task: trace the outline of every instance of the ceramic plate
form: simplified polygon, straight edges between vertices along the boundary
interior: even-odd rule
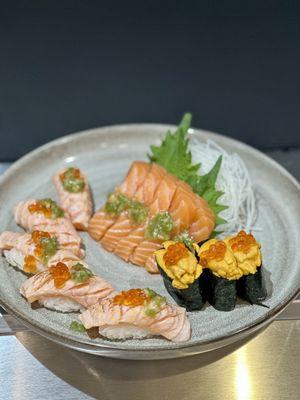
[[[295,179],[279,165],[261,153],[246,145],[219,135],[199,130],[191,130],[191,134],[200,142],[204,140],[211,139],[230,151],[236,152],[242,157],[250,172],[254,184],[258,202],[257,239],[262,243],[265,277],[269,295],[265,303],[270,309],[239,302],[233,311],[227,313],[218,311],[208,305],[201,311],[189,313],[192,329],[192,337],[187,343],[175,344],[162,339],[132,340],[115,342],[101,339],[90,340],[86,335],[74,332],[69,329],[70,322],[77,317],[72,314],[62,314],[44,309],[33,311],[23,298],[19,295],[19,287],[26,278],[22,273],[9,266],[3,258],[0,259],[0,302],[6,310],[39,333],[57,342],[82,351],[113,357],[143,359],[149,359],[178,357],[210,350],[233,342],[264,326],[293,299],[299,290],[300,284],[300,271],[299,267],[300,251],[300,218],[299,185]],[[157,143],[170,126],[151,124],[135,124],[129,125],[106,127],[83,132],[62,138],[37,149],[16,162],[0,179],[0,206],[1,230],[21,230],[14,222],[11,210],[15,203],[26,198],[51,197],[56,198],[56,194],[51,182],[51,176],[60,168],[67,165],[76,165],[84,170],[89,178],[94,196],[96,209],[103,204],[107,196],[123,179],[130,165],[133,160],[146,160],[146,155],[150,144]],[[172,300],[165,291],[161,277],[149,275],[144,269],[126,263],[113,254],[107,252],[87,235],[82,234],[87,250],[87,261],[93,270],[112,283],[118,289],[128,289],[134,287],[150,287]]]

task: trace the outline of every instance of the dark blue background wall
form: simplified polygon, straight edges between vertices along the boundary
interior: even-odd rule
[[[18,1],[0,2],[0,160],[14,159],[42,143],[71,132],[100,125],[128,122],[154,122],[177,123],[184,111],[193,111],[195,126],[228,134],[261,148],[300,146],[299,94],[300,90],[300,2],[295,1],[135,1],[44,1]]]

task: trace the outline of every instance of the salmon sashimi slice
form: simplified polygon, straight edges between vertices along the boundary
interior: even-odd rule
[[[89,222],[88,231],[89,234],[94,240],[99,241],[105,233],[109,227],[113,225],[116,220],[116,217],[110,215],[105,211],[105,207],[103,207],[98,211],[96,212],[90,220]]]
[[[114,251],[120,239],[121,240],[125,235],[125,237],[133,230],[136,225],[131,221],[126,212],[121,214],[115,223],[110,227],[102,238],[101,243],[106,250],[110,251]]]
[[[79,317],[85,328],[88,330],[92,328],[98,328],[100,335],[112,339],[120,339],[137,338],[139,339],[151,336],[162,336],[167,339],[174,342],[183,342],[189,339],[191,334],[191,327],[184,308],[168,304],[165,302],[159,307],[156,313],[152,314],[147,314],[148,305],[127,306],[122,304],[115,304],[115,297],[111,297],[95,304],[82,313]],[[132,289],[132,291],[140,290],[142,289]]]
[[[143,240],[135,249],[129,260],[134,264],[144,266],[147,260],[154,252],[155,251],[161,248],[163,240]],[[154,268],[154,270],[147,272],[155,273],[159,273],[158,268]]]
[[[93,209],[93,205],[92,196],[90,188],[88,181],[86,177],[82,172],[77,169],[72,169],[78,171],[78,174],[84,186],[80,191],[73,193],[66,190],[63,185],[63,180],[64,174],[70,170],[70,168],[64,168],[56,173],[53,177],[53,182],[58,194],[59,198],[59,203],[62,209],[69,214],[71,220],[76,229],[81,230],[87,230],[89,221],[92,215]]]
[[[83,283],[78,284],[71,279],[67,280],[62,288],[57,288],[54,283],[54,279],[49,271],[45,271],[35,275],[24,282],[21,287],[20,290],[21,295],[31,304],[38,301],[41,306],[63,312],[68,312],[81,311],[89,307],[108,296],[112,295],[115,291],[111,284],[99,276],[92,275]]]
[[[157,187],[153,196],[151,196],[153,200],[151,204],[149,204],[149,218],[150,218],[160,211],[168,209],[176,190],[177,186],[177,179],[171,175],[163,172],[160,169],[160,174],[163,176]],[[138,244],[144,240],[144,236],[146,227],[148,219],[145,224],[137,227],[129,233],[130,234],[119,241],[114,251],[118,255],[126,261],[128,261],[135,248]],[[136,198],[140,198],[138,194]],[[154,271],[158,271],[156,267]],[[137,265],[141,265],[138,262]]]
[[[57,262],[63,262],[67,264],[71,261],[80,261],[79,257],[69,250],[64,249],[58,249],[54,255],[48,259],[46,264],[36,255],[36,246],[32,239],[31,233],[20,233],[5,231],[0,234],[0,250],[11,265],[16,267],[26,273],[30,274],[34,274],[48,269],[48,267]],[[26,257],[31,256],[31,267],[27,267]]]
[[[156,259],[154,253],[152,253],[147,259],[145,263],[145,267],[148,272],[152,274],[160,273],[159,272],[157,265]],[[161,249],[161,245],[160,243],[160,247]]]
[[[116,191],[121,193],[131,198],[133,197],[138,189],[144,182],[150,170],[151,166],[149,163],[141,161],[134,161],[131,165],[129,170],[123,183],[116,188]]]
[[[74,227],[66,212],[64,217],[55,218],[55,219],[45,217],[43,213],[37,212],[30,213],[29,208],[30,206],[36,204],[38,200],[32,199],[19,202],[14,208],[14,215],[16,223],[29,232],[35,231],[35,230],[47,232],[52,236],[56,236],[61,246],[73,252],[82,259],[85,255],[85,251],[81,248],[82,244],[82,239]]]
[[[129,259],[136,246],[144,239],[145,231],[145,224],[144,224],[131,231],[127,237],[125,237],[119,241],[114,251],[115,251],[116,256],[117,255],[127,262]]]
[[[116,188],[116,192],[122,193],[124,195],[130,198],[132,198],[141,185],[143,184],[146,177],[150,170],[150,165],[151,164],[139,161],[132,162],[132,164],[124,181],[121,185]],[[89,224],[88,231],[90,235],[94,240],[99,241],[104,235],[109,228],[118,220],[118,216],[114,216],[109,214],[105,211],[105,207],[101,207],[94,215],[90,220]]]
[[[197,242],[208,238],[214,227],[214,215],[205,200],[194,194],[190,186],[176,178],[176,190],[172,197],[170,206],[168,210],[172,218],[174,226],[172,231],[172,235],[175,236],[184,231],[189,232],[193,239]],[[147,269],[152,269],[153,265],[151,258],[153,251],[157,250],[162,242],[162,241],[147,240],[143,239],[135,248],[133,253],[130,257],[130,261],[135,264],[145,266]],[[154,268],[151,272],[158,272],[158,268]]]
[[[115,251],[115,249],[121,239],[128,236],[130,232],[136,228],[136,224],[132,222],[127,212],[123,212],[112,226],[108,228],[106,233],[101,240],[101,243],[106,250],[111,251]],[[141,184],[137,191],[133,197],[133,200],[138,201],[148,206],[153,200],[157,189],[161,181],[166,173],[164,169],[159,166],[155,164],[152,164],[150,170],[145,179]]]

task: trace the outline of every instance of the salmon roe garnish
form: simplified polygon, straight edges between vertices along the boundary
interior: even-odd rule
[[[209,246],[208,250],[202,252],[201,255],[201,264],[205,266],[206,266],[207,262],[207,261],[211,260],[222,261],[224,258],[226,251],[226,244],[222,241],[217,241],[217,242]]]
[[[75,179],[80,179],[82,178],[80,170],[77,168],[72,168],[72,174]],[[63,182],[66,178],[66,172],[63,173],[58,176],[60,176],[60,180]]]
[[[163,257],[164,263],[165,261],[166,266],[169,266],[176,265],[178,261],[179,261],[183,258],[189,257],[188,256],[189,252],[183,243],[179,242],[171,245],[167,248],[166,252]]]
[[[113,303],[116,305],[122,305],[130,307],[133,307],[145,304],[146,301],[148,301],[148,297],[145,291],[141,289],[131,289],[127,291],[122,291],[120,294],[116,295],[113,299]]]
[[[37,272],[36,261],[35,257],[31,255],[28,255],[24,257],[24,266],[23,268],[24,272],[28,273],[33,274]]]
[[[52,212],[51,208],[47,208],[42,202],[38,201],[37,202],[28,206],[28,209],[31,214],[36,213],[41,213],[47,218],[51,218],[52,214]]]
[[[253,245],[258,244],[252,234],[248,234],[247,235],[245,231],[240,231],[237,235],[237,236],[229,240],[230,245],[232,250],[235,251],[239,251],[244,253],[248,253]]]
[[[43,255],[44,251],[44,246],[42,242],[43,239],[50,239],[51,237],[49,233],[47,232],[40,231],[36,230],[37,231],[33,231],[31,235],[33,243],[35,244],[35,248],[34,253],[37,257],[41,257]]]
[[[69,269],[66,264],[62,263],[63,262],[59,262],[55,265],[50,267],[49,271],[52,276],[54,280],[54,284],[56,288],[61,288],[71,277],[71,273],[70,275]]]

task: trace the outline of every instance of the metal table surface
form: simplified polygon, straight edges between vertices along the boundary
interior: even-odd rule
[[[288,307],[278,320],[274,321],[265,331],[243,342],[213,352],[178,360],[154,361],[133,361],[108,359],[80,353],[57,345],[25,329],[12,318],[7,316],[8,326],[0,315],[0,325],[3,336],[0,336],[0,399],[33,400],[45,399],[58,400],[100,399],[104,400],[123,399],[188,399],[257,400],[280,399],[298,400],[300,396],[300,300]],[[269,155],[276,159],[299,178],[300,174],[300,149],[287,151],[269,151]],[[1,163],[0,174],[9,165]]]

